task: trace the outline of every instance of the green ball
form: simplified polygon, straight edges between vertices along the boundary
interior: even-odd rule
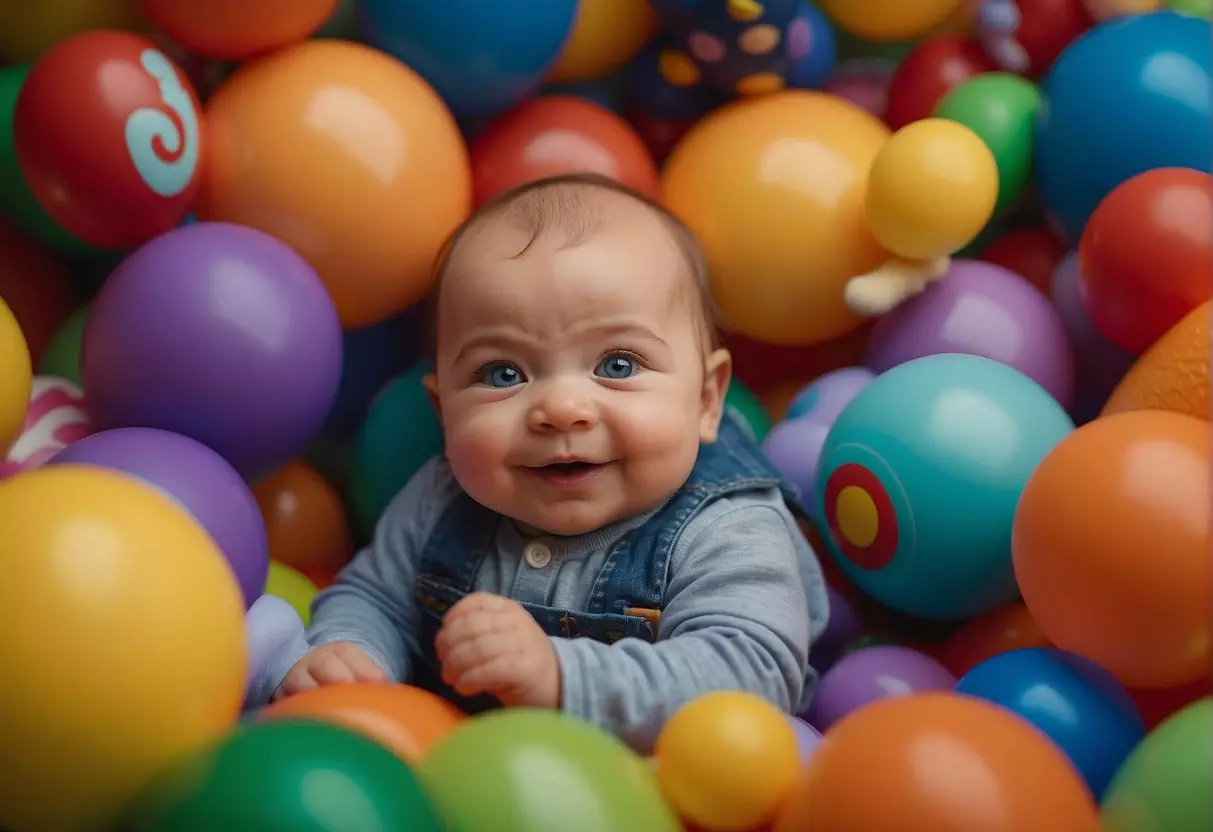
[[[1213,698],[1204,698],[1187,706],[1154,729],[1134,750],[1121,766],[1104,795],[1101,814],[1103,832],[1193,832],[1213,829]]]
[[[48,344],[38,365],[37,372],[43,375],[53,375],[69,380],[82,389],[84,388],[80,367],[81,346],[89,309],[87,305],[79,309],[65,320],[61,324]]]
[[[1213,15],[1213,0],[1169,0],[1167,6],[1172,10],[1180,14],[1188,16],[1197,17],[1206,20],[1210,20]]]
[[[252,723],[237,728],[219,744],[181,760],[155,781],[134,812],[126,832],[222,832],[226,830],[290,830],[294,832],[367,832],[371,830],[406,830],[410,832],[442,832],[444,828],[413,771],[389,750],[362,736],[325,723],[286,719]]]
[[[747,430],[755,441],[761,443],[772,427],[770,418],[760,400],[738,379],[734,378],[729,383],[724,402],[725,410]]]
[[[422,380],[430,368],[418,365],[391,382],[371,403],[366,416],[354,438],[349,474],[350,500],[356,523],[363,534],[369,534],[392,499],[427,461],[442,452],[444,445],[441,425]]]
[[[512,708],[472,719],[435,744],[417,770],[432,800],[447,823],[447,832],[664,832],[679,832],[681,826],[663,799],[650,766],[616,738],[587,723],[550,711]]]
[[[1036,115],[1041,103],[1041,95],[1036,86],[1026,79],[1010,73],[995,72],[979,74],[948,92],[935,108],[933,116],[955,121],[969,128],[981,138],[993,153],[998,169],[999,185],[996,212],[1016,202],[1029,180],[1032,162],[1033,134]]]
[[[61,254],[79,256],[97,254],[100,250],[78,239],[60,227],[45,210],[32,192],[18,163],[14,142],[13,129],[14,114],[19,92],[32,66],[28,64],[0,68],[0,212],[9,218],[20,230]]]

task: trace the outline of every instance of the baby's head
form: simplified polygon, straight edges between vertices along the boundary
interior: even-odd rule
[[[718,346],[703,257],[692,234],[666,210],[604,178],[566,175],[523,186],[482,207],[455,234],[441,256],[431,297],[435,374],[426,380],[442,415],[448,460],[461,487],[478,502],[523,524],[555,534],[582,534],[658,506],[684,483],[694,465],[700,443],[715,441],[730,373],[730,355]]]

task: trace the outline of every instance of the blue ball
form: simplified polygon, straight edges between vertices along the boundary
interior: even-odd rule
[[[786,74],[787,85],[794,88],[805,89],[820,89],[827,81],[834,70],[837,58],[837,44],[833,26],[827,17],[812,4],[804,0],[797,16],[807,24],[810,35],[808,52],[798,59],[793,61]]]
[[[357,10],[368,44],[396,57],[421,75],[439,94],[456,117],[491,116],[513,107],[537,89],[559,56],[573,26],[579,4],[573,0],[358,0]]]
[[[418,357],[421,348],[420,327],[416,314],[410,311],[363,328],[347,331],[343,335],[343,361],[341,378],[335,398],[322,430],[327,435],[337,437],[346,436],[356,429],[364,417],[371,401],[393,376],[401,372]]]
[[[1058,402],[1033,380],[1002,363],[970,355],[940,354],[909,361],[880,375],[853,398],[834,423],[823,448],[814,489],[815,515],[823,521],[826,541],[842,569],[860,589],[883,604],[910,615],[932,620],[958,620],[980,615],[1018,597],[1011,555],[1011,529],[1020,492],[1039,463],[1074,427]]]
[[[1211,31],[1209,22],[1169,12],[1118,18],[1093,28],[1069,46],[1056,61],[1042,84],[1043,103],[1039,110],[1034,161],[1040,193],[1052,220],[1073,244],[1077,244],[1088,219],[1103,198],[1118,185],[1141,172],[1160,167],[1187,167],[1208,171],[1213,135],[1211,128]]]
[[[1051,739],[1067,756],[1081,775],[1097,800],[1101,797],[1119,766],[1146,734],[1145,726],[1127,691],[1105,670],[1089,660],[1058,650],[1046,648],[1031,648],[1013,651],[990,658],[970,670],[954,687],[957,692],[986,700],[1011,711],[1029,722]]]

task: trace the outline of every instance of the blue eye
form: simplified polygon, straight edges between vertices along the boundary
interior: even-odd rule
[[[480,373],[480,381],[487,386],[497,388],[508,388],[522,383],[526,380],[520,370],[514,365],[502,362],[488,365],[483,368]]]
[[[635,360],[626,355],[617,353],[608,356],[603,359],[596,370],[596,375],[606,378],[618,380],[627,378],[635,374],[638,368]]]

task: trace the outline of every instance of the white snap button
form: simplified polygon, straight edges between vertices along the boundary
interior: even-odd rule
[[[529,566],[536,569],[541,569],[545,567],[550,563],[552,556],[551,550],[544,544],[538,541],[530,541],[524,548],[524,559]]]

